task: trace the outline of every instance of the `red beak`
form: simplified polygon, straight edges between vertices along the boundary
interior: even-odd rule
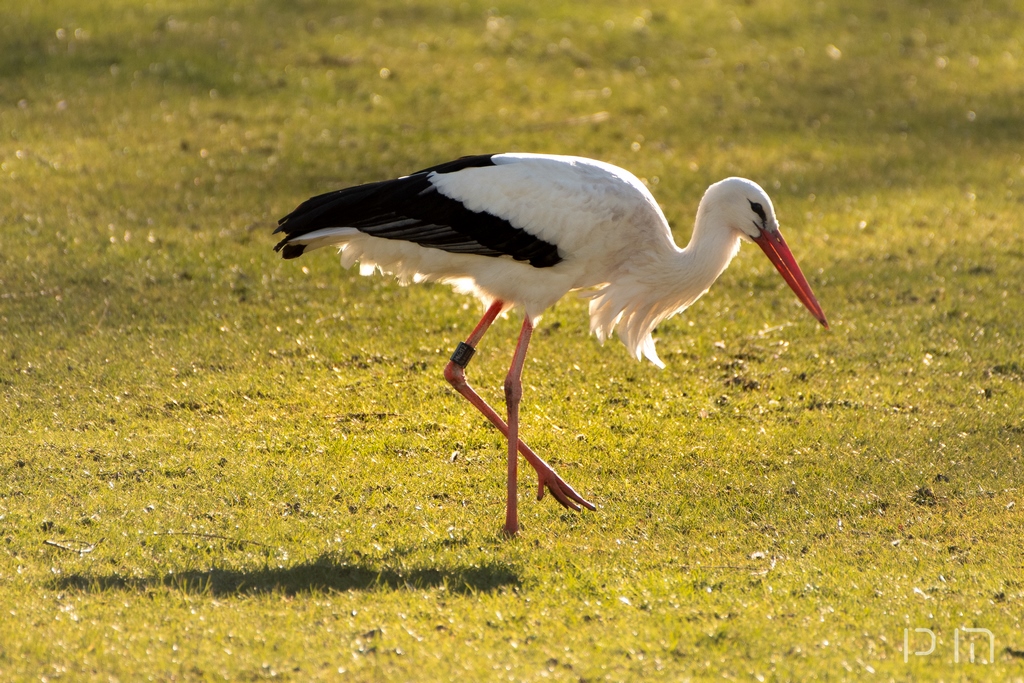
[[[814,316],[828,330],[829,325],[821,308],[789,248],[780,232],[764,230],[760,235],[753,240],[765,253],[801,301]]]

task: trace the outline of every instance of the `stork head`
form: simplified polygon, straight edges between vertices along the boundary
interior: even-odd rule
[[[744,178],[730,177],[711,185],[706,192],[702,203],[717,214],[717,222],[722,222],[737,232],[747,241],[755,241],[764,230],[778,230],[778,224],[772,202],[766,192],[756,183]]]
[[[743,178],[731,177],[710,186],[701,204],[717,214],[717,221],[736,231],[742,239],[756,243],[764,252],[804,305],[825,328],[830,327],[825,316],[791,251],[781,234],[773,205],[767,194],[757,183]]]

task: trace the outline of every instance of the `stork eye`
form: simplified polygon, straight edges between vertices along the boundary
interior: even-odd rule
[[[762,222],[762,223],[766,221],[766,215],[764,210],[761,204],[748,200],[750,204],[751,209],[758,215]]]

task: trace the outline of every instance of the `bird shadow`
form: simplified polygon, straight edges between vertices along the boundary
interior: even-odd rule
[[[95,593],[111,591],[148,592],[163,588],[168,588],[188,593],[224,597],[269,594],[293,595],[323,592],[442,589],[455,594],[491,593],[520,586],[521,578],[516,568],[505,563],[493,562],[463,566],[398,568],[381,566],[332,554],[324,554],[316,558],[290,567],[266,566],[240,569],[216,568],[170,572],[157,576],[134,577],[115,573],[98,575],[90,573],[67,574],[53,580],[52,587],[58,590],[71,590]]]

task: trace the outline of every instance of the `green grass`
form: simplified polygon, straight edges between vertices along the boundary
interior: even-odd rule
[[[0,671],[2,680],[751,680],[1018,680],[1024,676],[1022,510],[1024,419],[1024,160],[1024,16],[1016,3],[801,3],[422,2],[28,2],[0,9]],[[272,253],[274,220],[315,192],[410,171],[460,155],[506,150],[583,154],[623,165],[647,180],[684,243],[703,188],[730,173],[754,178],[771,192],[787,236],[834,327],[823,332],[756,250],[746,249],[704,299],[657,330],[664,371],[630,360],[617,340],[603,348],[587,333],[585,302],[569,297],[546,315],[527,366],[524,437],[600,509],[577,515],[532,498],[534,481],[523,473],[520,538],[502,539],[504,456],[499,435],[442,381],[448,353],[474,324],[480,307],[438,286],[409,287],[343,270],[327,250],[287,263]],[[489,333],[468,375],[496,403],[518,325],[506,320]],[[996,661],[975,636],[977,662],[954,662],[955,628],[991,629]],[[919,651],[937,634],[935,654],[903,658],[904,628]]]

